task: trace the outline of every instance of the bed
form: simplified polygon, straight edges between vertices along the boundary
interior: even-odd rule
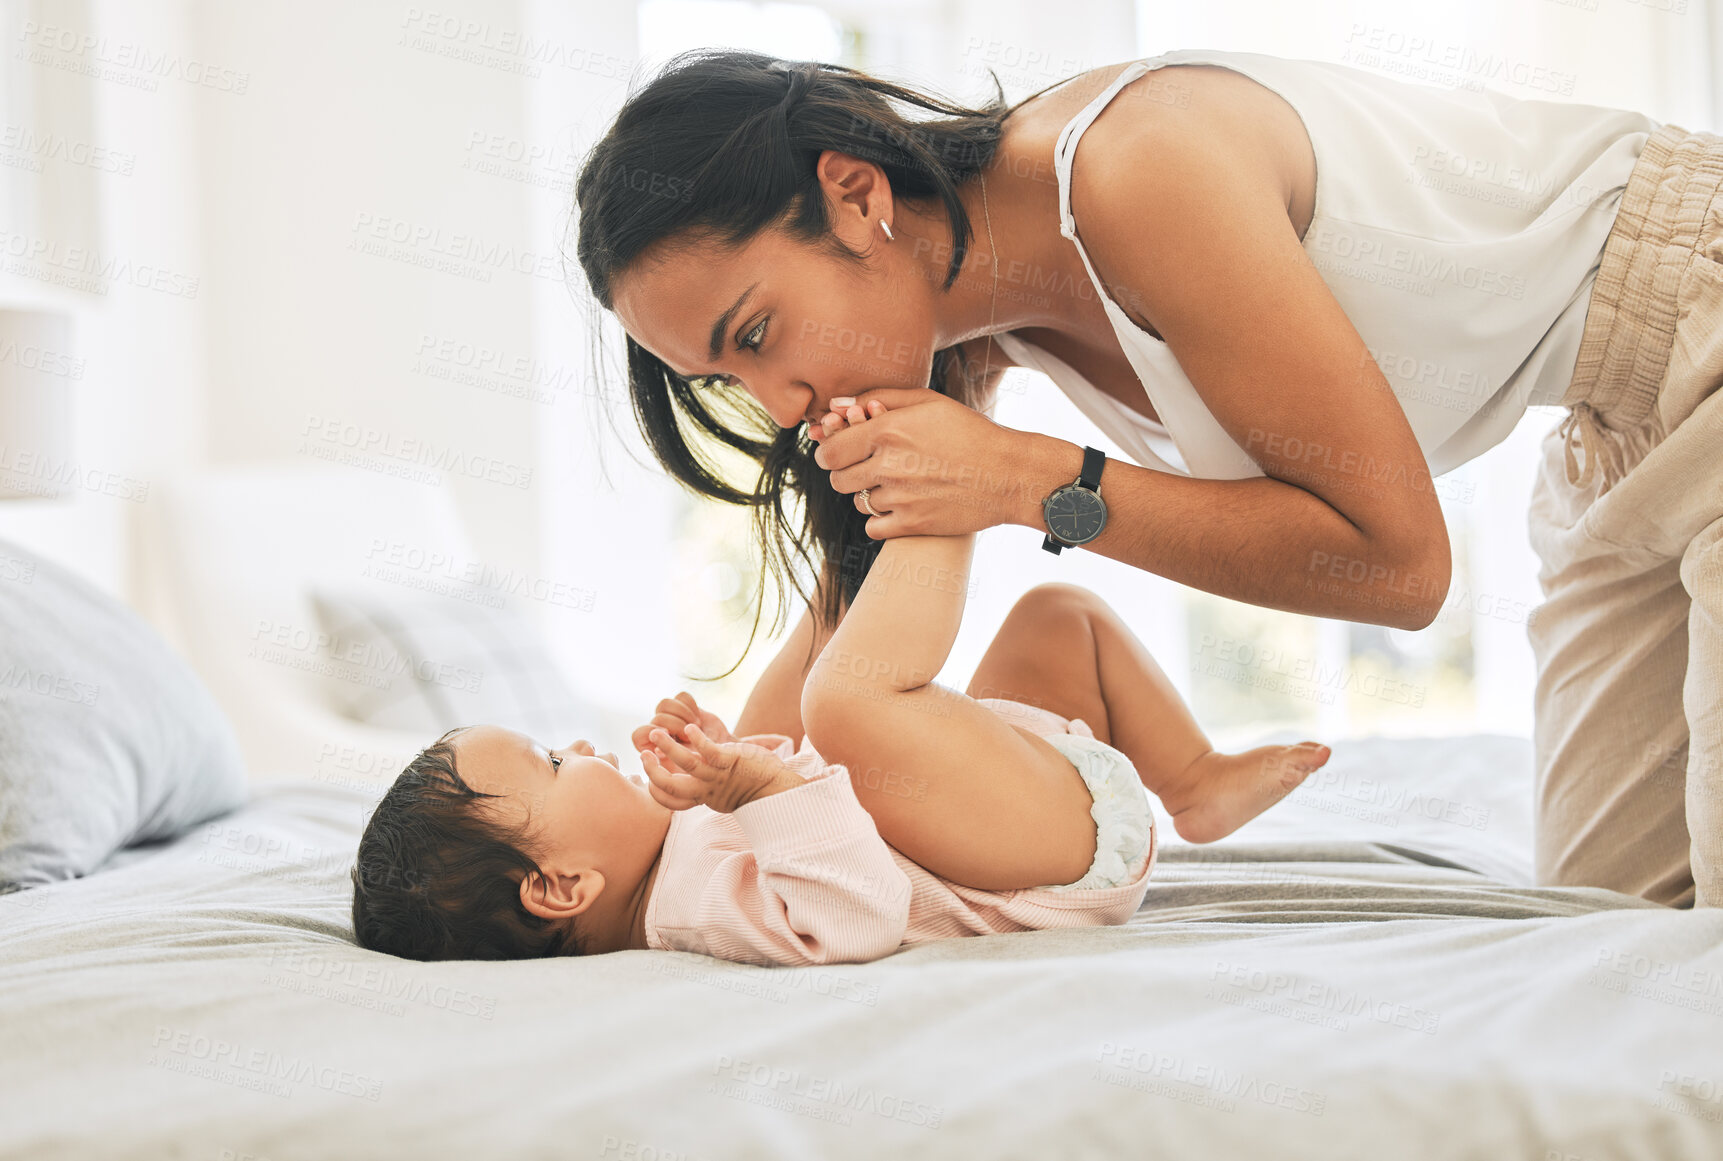
[[[1338,745],[1330,766],[1283,804],[1224,843],[1196,848],[1168,841],[1141,911],[1123,928],[1039,932],[928,944],[871,964],[790,970],[746,967],[681,953],[637,951],[579,960],[421,964],[363,951],[350,942],[348,866],[371,796],[327,780],[262,787],[244,807],[165,844],[122,850],[92,875],[0,897],[0,1155],[9,1158],[563,1158],[622,1159],[1006,1157],[1714,1159],[1723,1155],[1723,914],[1678,912],[1598,889],[1535,889],[1529,878],[1529,743],[1484,735],[1456,739],[1367,739]]]

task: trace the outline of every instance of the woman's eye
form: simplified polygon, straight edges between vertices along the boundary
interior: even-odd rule
[[[764,318],[750,331],[745,334],[738,344],[738,348],[758,351],[763,341],[767,328],[769,317]]]
[[[550,754],[550,761],[554,770],[559,769],[563,759],[555,754]]]

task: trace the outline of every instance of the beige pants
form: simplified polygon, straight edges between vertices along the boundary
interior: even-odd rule
[[[1531,618],[1529,632],[1538,667],[1535,702],[1537,876],[1540,883],[1602,886],[1674,906],[1723,906],[1723,391],[1723,137],[1665,125],[1652,135],[1633,170],[1602,256],[1562,423],[1546,437],[1529,515],[1545,601]]]

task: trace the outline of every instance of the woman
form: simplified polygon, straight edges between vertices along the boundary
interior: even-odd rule
[[[703,495],[753,505],[774,569],[811,550],[822,568],[810,610],[753,694],[737,728],[800,735],[796,691],[882,539],[1024,524],[1053,552],[1074,544],[1206,591],[1275,608],[1416,629],[1431,623],[1448,591],[1451,556],[1433,479],[1501,441],[1530,403],[1563,403],[1571,412],[1547,438],[1530,518],[1546,601],[1534,617],[1537,874],[1543,883],[1604,886],[1675,906],[1723,903],[1723,405],[1713,390],[1723,372],[1722,140],[1618,110],[1409,85],[1340,65],[1187,49],[1085,73],[1017,103],[965,109],[838,67],[728,51],[685,55],[630,100],[589,159],[578,184],[580,261],[594,295],[627,329],[630,390],[641,429],[668,472]],[[1068,441],[999,426],[986,416],[1005,365],[1042,369],[1137,462],[1104,463]],[[760,462],[757,489],[733,489],[684,433],[694,430]],[[891,413],[823,439],[831,410],[881,400]],[[772,424],[751,435],[726,418],[750,399]],[[783,513],[786,491],[807,501],[799,533]],[[1058,497],[1090,522],[1046,515],[1045,500]]]

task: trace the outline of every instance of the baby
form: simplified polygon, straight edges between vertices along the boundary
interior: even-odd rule
[[[805,676],[800,702],[802,737],[759,733],[737,738],[687,692],[660,702],[652,720],[632,733],[645,775],[624,775],[614,754],[599,754],[584,739],[556,750],[497,725],[453,729],[412,759],[368,819],[353,872],[355,937],[362,946],[416,959],[498,959],[674,948],[749,963],[795,965],[870,961],[926,940],[1037,929],[1125,923],[1142,902],[1157,851],[1151,792],[1189,842],[1220,839],[1286,795],[1330,756],[1315,742],[1216,753],[1150,655],[1103,601],[1075,585],[1039,585],[1016,603],[963,693],[935,684],[960,624],[975,536],[898,536],[884,543],[858,594]],[[885,414],[877,403],[825,418],[823,433]]]

